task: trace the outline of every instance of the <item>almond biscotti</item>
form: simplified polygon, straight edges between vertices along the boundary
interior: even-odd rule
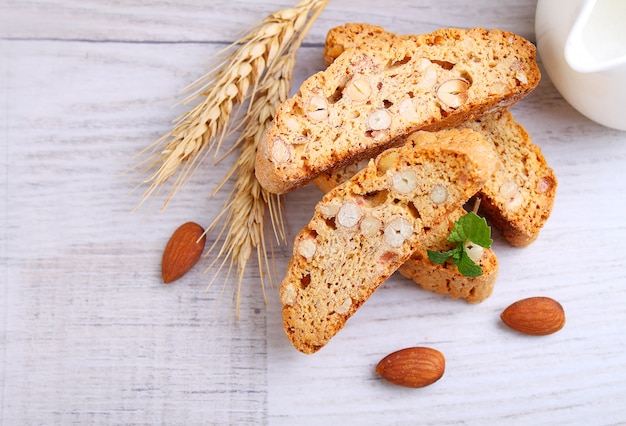
[[[511,245],[520,247],[529,245],[536,239],[551,214],[557,189],[557,179],[553,170],[548,165],[539,147],[533,143],[528,133],[513,117],[509,110],[486,115],[480,119],[466,123],[461,126],[475,130],[496,149],[501,165],[476,196],[481,200],[481,212]],[[331,172],[324,173],[313,180],[316,185],[325,191],[347,180],[365,166],[367,159]]]
[[[257,152],[255,172],[260,184],[270,192],[283,193],[305,184],[323,172],[345,166],[361,159],[373,157],[387,148],[400,144],[403,137],[417,130],[435,131],[456,126],[490,112],[503,109],[519,100],[537,86],[540,76],[536,62],[534,45],[521,37],[507,31],[476,29],[442,29],[429,34],[407,38],[397,38],[393,43],[373,41],[345,51],[325,70],[310,77],[302,84],[298,93],[281,104]]]
[[[541,230],[551,214],[557,189],[557,179],[553,169],[549,167],[539,147],[533,143],[528,133],[520,124],[516,122],[509,111],[502,111],[465,124],[461,127],[473,129],[481,134],[496,150],[502,166],[497,170],[477,195],[481,199],[480,210],[501,233],[510,244],[520,247],[527,246],[536,240]]]
[[[410,135],[402,147],[391,149],[370,162],[364,169],[346,182],[327,193],[317,205],[312,220],[297,235],[294,242],[294,251],[280,289],[280,298],[283,305],[283,322],[286,333],[295,348],[305,353],[313,353],[325,345],[345,324],[348,319],[388,277],[431,239],[430,233],[479,190],[496,169],[498,160],[495,151],[478,133],[468,129],[458,130],[454,129],[435,133],[419,132]]]
[[[479,196],[483,202],[481,210],[501,232],[505,238],[514,246],[527,246],[535,240],[551,213],[557,188],[557,180],[553,170],[549,167],[539,147],[534,144],[524,128],[516,122],[508,111],[501,111],[464,125],[480,132],[497,150],[503,166],[484,187]],[[372,42],[392,44],[403,38],[419,38],[415,35],[397,35],[387,32],[381,27],[365,24],[347,24],[330,29],[326,38],[324,57],[326,64],[330,65],[344,50]],[[325,174],[316,179],[316,184],[321,187],[338,184],[336,179],[346,179],[342,174],[354,174],[363,164],[349,165],[345,170],[333,171],[334,176]]]
[[[470,303],[480,303],[489,297],[493,292],[498,273],[498,260],[493,250],[485,248],[476,263],[482,270],[482,275],[475,277],[466,277],[458,271],[457,266],[449,262],[442,264],[434,264],[428,257],[427,250],[444,251],[451,249],[452,245],[447,240],[455,221],[468,212],[460,208],[451,213],[441,225],[439,231],[434,227],[429,239],[397,270],[400,274],[412,280],[418,284],[425,290],[447,295],[454,299],[461,298]]]
[[[477,263],[482,268],[483,274],[478,277],[466,277],[459,272],[456,266],[447,262],[443,264],[436,264],[430,261],[426,250],[445,251],[452,248],[447,239],[454,224],[466,211],[460,207],[456,210],[451,212],[441,224],[430,231],[428,241],[424,241],[424,246],[412,255],[398,270],[400,274],[414,281],[424,289],[447,295],[454,299],[461,298],[470,303],[478,303],[483,301],[492,294],[498,274],[498,260],[492,249],[484,249],[482,254]],[[364,160],[358,163],[333,172],[324,173],[313,181],[322,191],[327,192],[348,180],[366,166],[369,160]]]

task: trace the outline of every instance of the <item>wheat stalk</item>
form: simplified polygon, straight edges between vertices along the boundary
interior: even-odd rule
[[[188,103],[200,100],[198,104],[175,120],[173,129],[144,149],[139,155],[149,154],[147,158],[135,166],[141,176],[147,176],[142,183],[148,186],[137,209],[149,198],[160,191],[171,178],[175,177],[163,205],[164,210],[171,200],[206,157],[213,151],[213,157],[217,159],[224,137],[237,128],[230,123],[235,106],[242,104],[256,93],[258,84],[268,73],[275,61],[280,57],[307,32],[310,25],[329,0],[303,0],[291,8],[286,8],[273,13],[258,23],[243,37],[219,53],[215,65],[201,78],[186,88],[191,93],[182,103]],[[313,10],[315,18],[310,19],[309,15]],[[235,145],[228,152],[235,150]]]
[[[219,236],[226,235],[216,258],[207,269],[211,269],[222,258],[217,271],[209,285],[211,286],[222,268],[228,263],[228,275],[235,266],[237,270],[236,301],[236,312],[238,316],[241,296],[241,287],[245,270],[254,250],[256,249],[263,293],[265,298],[265,274],[272,285],[272,277],[265,233],[265,216],[268,211],[272,226],[274,237],[279,242],[285,240],[280,197],[263,189],[255,177],[254,168],[257,148],[267,127],[270,125],[278,107],[289,96],[295,63],[295,54],[301,42],[301,38],[292,43],[289,51],[268,69],[267,77],[259,87],[258,93],[252,100],[244,124],[244,128],[237,144],[241,144],[240,156],[216,189],[217,192],[225,182],[235,175],[237,176],[233,189],[221,213],[207,229],[209,233],[218,226],[218,222],[224,218]],[[206,251],[209,255],[215,248],[218,240]]]
[[[234,266],[238,272],[236,312],[238,317],[242,282],[248,262],[256,249],[263,292],[265,298],[265,275],[272,282],[268,244],[265,238],[267,214],[269,216],[274,237],[278,243],[285,241],[280,197],[264,190],[255,177],[254,168],[257,148],[278,107],[289,95],[298,50],[304,37],[329,0],[302,0],[293,7],[277,11],[258,23],[242,38],[218,54],[222,59],[201,78],[186,88],[189,95],[183,100],[184,104],[200,100],[198,104],[176,120],[174,128],[139,154],[148,153],[148,158],[134,166],[147,178],[142,182],[148,186],[137,209],[149,198],[160,191],[171,178],[175,177],[163,206],[164,210],[173,197],[206,157],[211,153],[217,161],[225,137],[236,130],[242,130],[239,137],[224,155],[240,149],[239,157],[212,194],[218,192],[228,180],[236,176],[234,184],[227,201],[205,233],[214,232],[222,224],[214,243],[207,252],[207,256],[215,250],[220,239],[222,244],[215,259],[207,269],[219,264],[218,269],[208,287],[211,286],[224,266],[228,264],[228,277]],[[235,106],[247,101],[249,106],[239,126],[232,125]]]

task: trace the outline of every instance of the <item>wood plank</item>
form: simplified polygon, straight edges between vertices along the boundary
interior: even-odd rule
[[[95,41],[152,43],[153,42],[220,43],[233,41],[242,30],[280,8],[290,7],[297,3],[288,1],[254,1],[236,0],[232,1],[216,0],[207,3],[195,0],[187,0],[175,2],[138,0],[115,4],[93,0],[74,1],[66,0],[35,1],[30,0],[9,0],[5,5],[0,21],[10,38],[19,39],[84,40]],[[496,7],[490,2],[468,4],[465,0],[450,0],[442,4],[428,0],[395,2],[383,8],[378,0],[332,0],[311,30],[307,38],[307,43],[322,44],[329,28],[349,22],[364,22],[386,26],[393,31],[409,33],[428,32],[441,27],[466,27],[479,26],[509,30],[530,38],[534,35],[533,29],[535,1],[501,0]]]

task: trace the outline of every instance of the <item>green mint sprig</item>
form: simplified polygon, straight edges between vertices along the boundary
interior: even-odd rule
[[[456,243],[455,247],[447,251],[435,251],[427,250],[430,261],[436,264],[444,264],[448,259],[452,259],[452,263],[457,266],[460,273],[465,276],[473,278],[482,275],[482,268],[473,261],[468,252],[474,244],[484,248],[489,248],[493,241],[491,238],[491,230],[485,219],[480,217],[473,212],[469,212],[458,219],[454,224],[447,241],[452,243]]]

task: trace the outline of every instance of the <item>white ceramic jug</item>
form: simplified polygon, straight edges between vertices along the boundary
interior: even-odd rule
[[[626,0],[538,0],[535,19],[535,28],[539,57],[547,73],[562,96],[581,113],[596,122],[609,127],[626,131]]]

